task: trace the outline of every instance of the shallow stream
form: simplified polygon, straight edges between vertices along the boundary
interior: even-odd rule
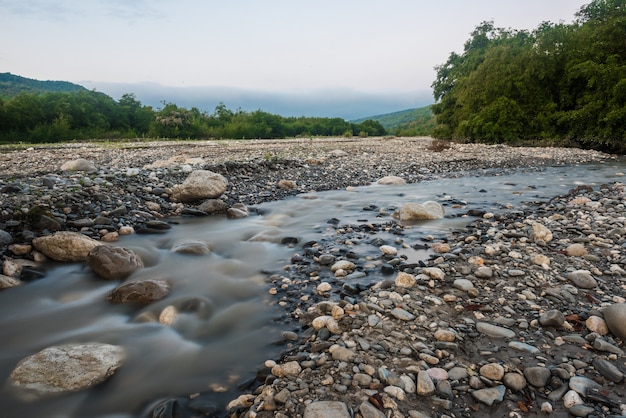
[[[327,223],[352,224],[393,222],[390,213],[404,203],[434,200],[444,205],[447,217],[440,220],[415,223],[406,230],[402,240],[409,245],[401,252],[410,260],[426,259],[429,253],[412,247],[429,235],[440,236],[467,223],[472,217],[463,216],[470,210],[500,212],[519,209],[528,201],[546,200],[583,184],[597,188],[600,184],[622,181],[626,166],[621,159],[600,164],[506,171],[490,170],[453,179],[442,179],[401,186],[371,186],[345,190],[309,194],[257,206],[254,215],[244,219],[232,220],[221,217],[171,219],[175,227],[162,235],[134,235],[122,237],[116,245],[134,249],[143,259],[147,267],[135,273],[130,279],[166,278],[173,283],[172,293],[164,299],[146,307],[114,305],[105,301],[106,294],[120,283],[101,280],[84,263],[48,265],[46,277],[0,293],[0,379],[5,381],[20,359],[53,345],[84,342],[97,342],[121,345],[128,351],[128,358],[115,375],[104,383],[88,391],[27,403],[18,400],[5,390],[0,390],[0,416],[7,418],[30,417],[143,417],[159,398],[234,387],[238,383],[254,375],[254,370],[266,359],[275,357],[281,348],[274,343],[279,340],[281,313],[276,305],[270,306],[265,272],[279,272],[303,243],[318,240],[336,231]],[[171,326],[133,321],[143,311],[158,313],[168,305],[183,306],[187,303],[200,307],[192,313],[182,313]],[[171,252],[171,247],[181,240],[209,241],[213,251],[210,255],[188,255]],[[233,399],[238,392],[217,390],[218,403]],[[370,275],[367,280],[373,282],[381,278]]]

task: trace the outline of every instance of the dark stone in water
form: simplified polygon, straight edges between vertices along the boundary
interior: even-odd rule
[[[184,416],[183,412],[184,412],[179,400],[175,399],[168,399],[159,403],[152,411],[151,418],[181,418]]]
[[[299,241],[299,239],[295,237],[284,237],[281,241],[282,244],[285,245],[294,245],[298,243]]]
[[[338,225],[340,221],[340,220],[336,218],[332,218],[328,220],[327,219],[327,223],[333,225]]]
[[[153,229],[165,230],[170,229],[172,228],[170,224],[166,223],[167,222],[153,220],[146,223],[146,227]]]
[[[136,228],[135,232],[138,234],[163,234],[167,232],[167,230],[163,229],[157,229],[148,227],[144,225],[145,226],[140,226]]]
[[[392,274],[395,272],[395,268],[391,264],[385,263],[381,265],[381,272],[386,275]]]
[[[46,277],[46,273],[44,272],[33,269],[32,268],[24,267],[21,272],[20,276],[20,280],[27,281],[31,281],[41,279],[45,277]]]
[[[370,242],[371,245],[379,247],[386,244],[385,240],[379,237],[376,238],[372,239]]]
[[[208,216],[208,213],[204,211],[196,209],[190,208],[184,208],[182,212],[183,215],[193,216],[200,217]]]
[[[192,411],[200,413],[203,417],[218,417],[219,408],[216,404],[208,400],[198,398],[190,401],[187,407]]]
[[[469,209],[467,213],[468,216],[477,217],[481,217],[485,215],[486,211],[478,209]]]

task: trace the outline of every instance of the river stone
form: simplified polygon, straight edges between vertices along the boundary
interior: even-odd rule
[[[7,382],[27,399],[37,398],[49,394],[80,391],[102,382],[115,373],[122,364],[125,354],[123,347],[99,343],[84,343],[49,347],[31,356],[22,359],[11,373]]]
[[[429,396],[434,394],[436,388],[434,383],[432,379],[429,375],[426,370],[420,370],[418,373],[416,391],[418,395],[425,396]]]
[[[563,396],[563,401],[564,407],[568,410],[576,405],[579,405],[584,403],[583,399],[581,397],[577,392],[573,390],[568,390]]]
[[[50,235],[34,238],[32,242],[35,249],[50,258],[56,261],[71,262],[85,261],[92,249],[103,244],[100,242],[80,233],[68,231],[60,231]]]
[[[143,261],[131,250],[121,247],[114,247],[106,245],[101,245],[93,248],[88,254],[87,261],[90,267],[102,278],[110,280],[122,280],[128,277],[137,269],[144,267]]]
[[[524,369],[524,375],[528,383],[533,386],[540,388],[545,387],[549,380],[551,375],[551,371],[546,367],[534,366],[532,367],[528,367]]]
[[[456,338],[456,336],[455,332],[449,330],[439,329],[434,333],[434,338],[438,341],[450,342],[454,342]]]
[[[422,273],[428,276],[433,279],[438,280],[443,280],[445,277],[445,273],[440,268],[436,267],[427,267],[422,270]]]
[[[579,243],[575,243],[568,246],[565,251],[568,256],[573,256],[580,257],[588,253],[588,252],[584,245]]]
[[[567,278],[576,286],[583,289],[592,289],[597,286],[597,282],[589,270],[577,270],[568,274]]]
[[[378,409],[368,401],[363,401],[359,406],[359,412],[363,418],[385,418],[387,417],[382,411]]]
[[[197,209],[204,212],[208,214],[219,214],[224,213],[228,210],[227,204],[223,201],[219,199],[208,199],[203,201],[200,205],[198,205]]]
[[[418,203],[404,203],[398,211],[394,212],[393,217],[402,221],[411,220],[429,220],[440,219],[444,217],[444,210],[443,206],[436,202],[432,201],[427,201],[422,204]]]
[[[511,338],[515,337],[515,332],[507,328],[502,327],[483,322],[478,322],[476,325],[476,330],[481,333],[491,337],[498,338]]]
[[[507,372],[504,376],[502,381],[505,386],[513,391],[519,391],[525,388],[527,384],[527,380],[522,374],[514,372]]]
[[[17,286],[23,283],[18,279],[2,274],[0,274],[0,289],[5,289]]]
[[[208,199],[214,199],[220,197],[226,190],[228,183],[225,177],[218,173],[206,170],[195,170],[189,174],[182,184],[174,186],[172,190],[171,199],[176,202],[190,203]]]
[[[532,226],[531,238],[534,242],[541,241],[547,243],[553,240],[553,235],[549,228],[543,225],[535,222]]]
[[[506,387],[503,385],[499,385],[494,387],[483,389],[477,390],[472,392],[472,396],[478,401],[490,406],[496,403],[502,402],[504,398],[506,391]]]
[[[245,204],[241,203],[236,203],[231,206],[231,207],[227,209],[226,213],[228,218],[231,219],[240,219],[245,218],[249,216],[249,210]]]
[[[601,310],[602,314],[607,325],[612,334],[622,339],[622,340],[626,340],[626,303],[619,303],[617,304],[613,304]]]
[[[297,189],[297,183],[292,180],[282,179],[278,181],[277,186],[279,189],[288,191],[292,190]]]
[[[606,360],[598,358],[595,358],[592,363],[594,368],[603,376],[608,379],[616,383],[620,383],[624,378],[624,374],[612,363]]]
[[[336,262],[331,266],[331,271],[335,272],[338,270],[343,270],[350,271],[355,270],[356,266],[353,262],[346,260],[340,260]]]
[[[475,272],[475,276],[479,278],[489,278],[493,277],[493,270],[489,267],[485,266],[481,266],[477,268]]]
[[[351,418],[351,415],[346,404],[339,401],[316,401],[307,405],[304,411],[303,418]]]
[[[605,320],[599,316],[591,315],[585,322],[586,327],[592,332],[594,332],[600,335],[605,335],[609,333],[609,329]]]
[[[61,171],[83,171],[89,173],[95,172],[98,170],[93,163],[87,159],[79,158],[80,159],[71,160],[66,162],[61,165]]]
[[[396,176],[386,176],[382,178],[380,178],[377,182],[377,184],[384,185],[402,185],[406,184],[406,182],[403,178]]]
[[[559,327],[563,325],[565,321],[565,316],[558,310],[550,310],[545,312],[540,316],[539,321],[543,327]]]
[[[391,315],[397,319],[405,321],[410,321],[415,319],[415,316],[409,312],[401,308],[394,308],[390,313]]]
[[[497,363],[489,363],[482,366],[479,370],[480,375],[487,378],[487,379],[499,381],[503,378],[505,371],[503,366]]]
[[[211,253],[211,249],[208,243],[202,241],[190,240],[184,240],[186,241],[176,242],[172,247],[170,251],[183,254],[204,255]]]
[[[466,279],[455,279],[453,283],[453,287],[460,290],[465,291],[469,291],[469,290],[474,288],[474,285],[470,280]]]
[[[406,288],[411,288],[415,286],[417,282],[417,279],[413,275],[403,272],[399,272],[395,280],[395,285],[399,287]]]
[[[296,361],[292,361],[282,364],[278,364],[271,368],[271,372],[274,376],[279,377],[294,376],[298,376],[302,370],[300,364]]]
[[[587,391],[591,389],[602,389],[602,386],[589,378],[582,376],[576,376],[570,377],[569,384],[569,388],[574,391],[583,396],[586,396]]]
[[[549,267],[551,263],[551,262],[550,258],[542,254],[536,254],[532,259],[533,264],[538,265],[544,267]]]
[[[171,285],[168,281],[161,279],[146,279],[148,280],[135,281],[123,284],[112,290],[107,296],[106,300],[113,303],[125,303],[132,302],[142,304],[148,304],[161,299],[168,295],[171,289]]]
[[[13,242],[13,238],[11,234],[9,232],[2,230],[0,230],[0,247],[11,244]]]

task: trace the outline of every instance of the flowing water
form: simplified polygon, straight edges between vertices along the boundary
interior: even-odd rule
[[[0,389],[0,416],[7,418],[32,417],[142,417],[157,399],[170,395],[185,395],[233,385],[252,375],[257,365],[279,353],[280,317],[287,315],[268,301],[269,297],[264,271],[280,271],[300,245],[336,232],[327,222],[334,217],[341,225],[391,222],[390,213],[404,202],[439,201],[447,210],[445,219],[416,223],[405,231],[404,242],[418,242],[427,235],[443,235],[451,229],[460,227],[473,218],[463,216],[470,209],[497,212],[520,208],[524,202],[549,199],[581,184],[596,186],[621,180],[626,167],[620,159],[606,163],[509,172],[485,171],[481,175],[429,181],[405,186],[371,186],[339,191],[307,194],[285,200],[259,205],[257,215],[233,221],[222,217],[172,219],[175,227],[162,235],[135,235],[122,237],[116,245],[134,249],[147,265],[130,279],[165,278],[173,283],[173,291],[166,298],[145,307],[111,304],[105,301],[106,294],[120,283],[101,280],[84,263],[48,264],[46,277],[0,293],[0,379],[5,380],[20,359],[53,345],[86,342],[97,342],[121,345],[129,353],[125,363],[111,379],[89,390],[34,402],[21,402],[6,389]],[[192,312],[182,313],[171,326],[133,321],[142,311],[157,314],[169,304],[180,307],[190,303],[199,308]],[[182,239],[209,242],[213,253],[201,256],[175,253],[169,250]],[[410,260],[426,259],[428,253],[409,247],[402,252]],[[238,393],[229,391],[215,397],[222,401],[234,398]],[[297,238],[299,244],[291,246],[280,243],[286,238]]]

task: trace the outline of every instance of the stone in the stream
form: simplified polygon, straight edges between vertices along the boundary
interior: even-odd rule
[[[380,178],[377,182],[377,184],[384,185],[402,185],[406,184],[406,182],[403,178],[396,176],[385,176],[387,177]]]
[[[597,286],[597,282],[589,270],[577,270],[569,273],[567,277],[573,284],[579,288],[586,289],[592,289]]]
[[[207,199],[214,199],[220,197],[226,190],[228,183],[225,177],[218,173],[206,170],[195,170],[189,174],[182,184],[174,186],[172,190],[171,199],[176,202],[191,203]]]
[[[107,296],[106,300],[113,303],[129,303],[148,304],[161,299],[168,295],[171,289],[171,285],[167,280],[159,279],[147,279],[145,280],[135,281],[123,284],[112,290]]]
[[[604,308],[601,311],[604,318],[608,327],[612,334],[626,341],[626,303],[617,303]]]
[[[60,231],[50,235],[34,238],[32,242],[35,249],[50,258],[56,261],[71,262],[85,261],[92,249],[103,244],[100,242],[80,233],[68,231]]]
[[[478,401],[490,406],[496,403],[502,402],[504,398],[506,391],[506,387],[503,385],[499,385],[494,387],[484,389],[480,389],[472,392],[472,396]]]
[[[22,282],[18,279],[8,276],[1,274],[0,275],[0,290],[2,289],[6,289],[20,285]]]
[[[197,209],[204,212],[208,214],[218,214],[225,213],[227,209],[227,204],[223,201],[219,199],[208,199],[203,201],[200,205],[198,205]]]
[[[476,330],[481,333],[491,337],[498,338],[511,338],[515,337],[515,332],[507,328],[502,327],[483,322],[478,322],[476,325]]]
[[[205,255],[211,253],[211,247],[207,242],[195,240],[184,240],[174,244],[171,249],[172,253],[173,252],[184,254],[199,255]]]
[[[240,219],[245,218],[249,216],[249,210],[245,204],[241,203],[235,203],[229,208],[228,208],[226,212],[229,219]]]
[[[144,267],[143,260],[131,250],[121,247],[116,247],[105,245],[101,245],[93,248],[88,254],[87,261],[90,267],[102,278],[110,280],[122,280],[128,277],[137,269]]]
[[[83,343],[49,347],[20,361],[10,375],[8,381],[11,387],[17,390],[19,396],[25,399],[35,399],[50,394],[72,392],[84,390],[104,381],[116,372],[123,363],[126,354],[122,347],[113,345],[98,343]]]
[[[304,411],[303,418],[351,418],[351,415],[346,404],[339,401],[315,401],[306,406]]]
[[[68,161],[64,163],[60,167],[62,171],[83,171],[87,173],[97,172],[97,169],[93,162],[82,158],[77,159]]]
[[[0,247],[11,244],[13,242],[13,238],[11,234],[9,232],[2,230],[0,230]]]
[[[428,201],[423,203],[414,203],[412,202],[403,204],[398,211],[393,213],[393,217],[402,221],[411,220],[429,220],[440,219],[444,217],[444,209],[442,205],[433,201]]]

